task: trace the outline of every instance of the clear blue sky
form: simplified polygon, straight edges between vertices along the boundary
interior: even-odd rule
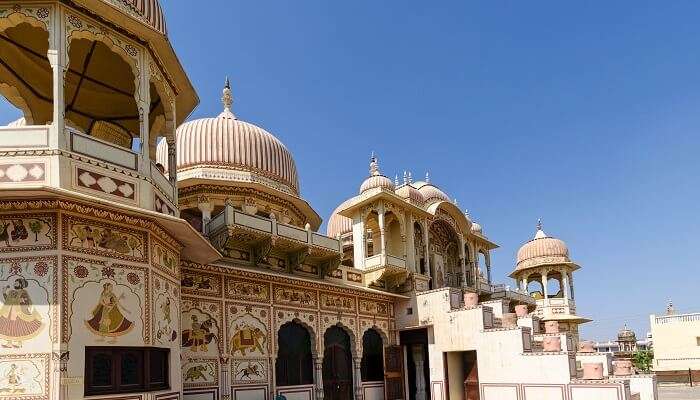
[[[274,133],[293,151],[300,172],[303,195],[325,220],[337,204],[355,193],[367,173],[369,152],[377,152],[383,172],[390,176],[407,168],[420,178],[429,169],[432,179],[482,224],[487,235],[502,246],[492,254],[495,280],[508,282],[518,247],[533,236],[537,217],[543,218],[545,231],[568,242],[573,259],[583,267],[574,275],[579,313],[597,320],[583,329],[585,338],[611,338],[626,321],[642,336],[648,329],[648,313],[662,312],[669,297],[680,311],[700,311],[698,263],[700,228],[697,150],[700,146],[700,2],[544,2],[389,1],[206,1],[206,7],[182,0],[164,1],[171,39],[202,100],[193,117],[211,116],[220,112],[220,91],[226,74],[232,79],[235,114]],[[3,103],[0,107],[0,120],[9,120],[19,113]]]

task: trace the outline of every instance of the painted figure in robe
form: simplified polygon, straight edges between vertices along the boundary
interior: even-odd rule
[[[28,283],[26,279],[22,278],[16,278],[12,288],[6,286],[3,291],[3,303],[0,309],[0,337],[6,341],[2,347],[13,347],[17,348],[21,347],[22,342],[32,338],[38,335],[43,326],[42,321],[42,317],[34,307],[27,289]]]
[[[129,313],[121,306],[120,301],[124,299],[124,295],[117,297],[113,290],[113,284],[108,282],[103,285],[103,289],[98,303],[92,311],[92,318],[85,322],[89,329],[100,336],[114,338],[127,334],[133,327],[133,322],[127,319],[123,313]]]

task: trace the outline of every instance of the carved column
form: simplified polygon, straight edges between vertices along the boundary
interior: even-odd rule
[[[382,257],[386,257],[386,251],[385,228],[385,223],[384,216],[385,218],[383,207],[379,210],[378,215],[378,221],[380,233],[380,252],[382,256]]]
[[[416,375],[416,400],[426,400],[426,385],[424,377],[424,369],[423,350],[422,345],[414,345],[412,348],[412,352],[415,367]]]
[[[424,238],[425,256],[425,264],[427,275],[430,277],[432,277],[430,266],[429,243],[428,225],[427,220],[424,220],[423,227],[424,225],[423,234]]]
[[[54,12],[50,35],[50,47],[47,53],[47,57],[52,68],[53,120],[53,127],[54,131],[49,140],[50,147],[55,148],[66,148],[68,143],[65,131],[65,98],[64,87],[65,75],[68,65],[68,58],[66,40],[65,23],[61,7],[54,7]]]
[[[51,398],[55,400],[64,399],[69,399],[69,387],[70,383],[67,378],[67,372],[69,356],[69,353],[66,349],[67,345],[62,344],[58,352],[54,352],[52,355],[53,370],[54,374],[53,381],[54,382],[52,386],[61,389],[53,391]]]
[[[323,376],[322,372],[323,364],[323,357],[317,357],[313,360],[315,368],[315,380],[316,400],[323,400],[324,396],[323,381]]]
[[[231,393],[231,385],[229,381],[229,357],[220,357],[220,364],[221,368],[220,375],[220,383],[221,399],[226,400],[230,399]]]
[[[354,386],[355,400],[363,400],[362,380],[361,375],[361,357],[353,357],[354,371]]]
[[[197,207],[201,211],[202,215],[202,233],[207,234],[208,232],[207,227],[208,229],[208,224],[211,220],[211,213],[214,208],[213,204],[210,202],[209,198],[205,196],[199,197]]]
[[[146,176],[150,176],[150,167],[151,169],[150,157],[150,80],[148,68],[142,67],[140,73],[139,79],[140,83],[138,89],[139,93],[135,94],[139,115],[139,124],[140,130],[139,134],[141,142],[140,145],[140,160],[139,171]],[[140,65],[144,66],[148,65],[148,58],[142,50],[140,53]]]
[[[574,290],[573,273],[570,273],[569,276],[569,282],[570,288],[569,286],[570,292],[570,296],[571,300],[574,300],[575,298]]]
[[[406,226],[405,230],[406,234],[405,250],[406,262],[409,269],[413,272],[419,272],[419,262],[416,257],[415,240],[415,235],[414,218],[412,214],[408,214],[405,219],[406,221]]]
[[[569,298],[570,300],[570,287],[568,274],[566,271],[562,271],[560,274],[562,278],[561,285],[561,289],[563,293],[564,298],[568,300]]]
[[[466,285],[467,270],[466,267],[466,260],[465,243],[464,238],[460,232],[459,236],[460,252],[459,250],[460,260],[460,264],[462,277],[461,279],[460,286],[465,287]]]
[[[542,271],[541,279],[542,281],[543,291],[543,295],[546,300],[548,297],[547,278],[548,271],[544,270],[546,271]]]

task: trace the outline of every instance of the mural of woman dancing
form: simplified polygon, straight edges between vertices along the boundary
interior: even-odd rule
[[[133,322],[127,319],[124,314],[130,313],[121,306],[120,301],[124,299],[124,295],[117,297],[113,290],[113,284],[108,282],[103,285],[103,289],[98,303],[92,311],[92,318],[86,321],[87,327],[99,336],[111,338],[111,342],[114,343],[117,337],[127,334],[133,327]]]

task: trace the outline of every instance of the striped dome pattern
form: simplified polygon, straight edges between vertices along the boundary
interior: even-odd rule
[[[161,6],[158,0],[117,0],[117,2],[122,3],[124,7],[128,8],[134,13],[140,16],[143,21],[148,25],[164,35],[167,35],[167,29],[164,14]],[[113,2],[107,1],[108,4]]]
[[[352,219],[342,215],[338,214],[339,210],[346,208],[355,198],[350,198],[339,205],[332,213],[327,225],[327,230],[326,234],[330,237],[335,237],[338,235],[343,235],[352,232],[352,227],[353,223]]]
[[[228,109],[215,118],[204,118],[186,122],[177,128],[177,169],[183,170],[195,167],[210,167],[245,171],[258,174],[290,187],[295,194],[299,195],[299,185],[296,165],[290,152],[277,138],[260,127],[237,119]],[[157,160],[163,165],[167,165],[167,144],[162,140],[158,147]]]

